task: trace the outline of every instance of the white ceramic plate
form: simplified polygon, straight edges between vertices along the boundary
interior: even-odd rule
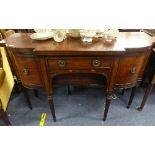
[[[34,33],[30,35],[30,38],[36,40],[46,40],[52,38],[53,38],[53,32],[47,32],[45,33]]]

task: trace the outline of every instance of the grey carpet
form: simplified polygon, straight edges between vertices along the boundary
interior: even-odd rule
[[[129,99],[130,93],[130,89],[125,92],[124,96],[121,96],[119,92],[116,92],[118,99],[112,101],[109,111],[107,119],[105,122],[102,121],[104,105],[105,97],[105,93],[103,88],[82,88],[72,87],[71,92],[72,90],[72,95],[67,95],[67,91],[66,87],[63,87],[55,89],[54,94],[54,100],[57,122],[53,122],[50,110],[48,104],[46,96],[43,90],[39,90],[39,98],[35,97],[32,91],[29,91],[30,98],[33,106],[33,110],[30,110],[27,105],[27,103],[22,93],[19,95],[13,94],[7,111],[10,120],[13,126],[38,126],[40,121],[41,114],[46,112],[47,116],[45,122],[45,126],[139,126],[143,125],[148,126],[155,125],[155,90],[153,90],[147,102],[147,103],[142,112],[137,112],[136,108],[141,102],[144,93],[144,89],[140,88],[137,90],[136,95],[133,101],[133,103],[130,109],[127,109],[126,106]],[[4,125],[4,124],[0,119],[0,125]]]

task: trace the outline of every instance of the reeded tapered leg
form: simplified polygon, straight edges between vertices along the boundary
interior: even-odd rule
[[[28,103],[29,108],[32,110],[32,105],[28,95],[27,89],[25,87],[21,86],[22,91]]]
[[[130,97],[127,107],[129,109],[132,103],[133,99],[134,98],[137,86],[136,86],[132,88]]]
[[[107,116],[110,105],[111,101],[111,94],[109,92],[106,97],[106,100],[104,114],[103,121],[106,121]]]
[[[143,108],[149,95],[150,95],[152,89],[154,85],[155,84],[150,84],[146,90],[146,92],[145,93],[141,104],[140,107],[137,108],[138,111],[142,111]]]
[[[52,95],[49,95],[48,97],[48,101],[50,108],[53,118],[53,121],[56,122],[55,108],[54,107]]]

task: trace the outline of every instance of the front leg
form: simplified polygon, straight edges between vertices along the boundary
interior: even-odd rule
[[[44,88],[45,88],[48,99],[48,101],[50,108],[53,118],[54,122],[56,122],[55,110],[53,102],[53,94],[52,96],[53,92],[53,83],[52,85],[53,78],[55,75],[52,76],[51,74],[49,75],[47,71],[48,71],[46,67],[46,63],[44,58],[43,56],[40,60],[40,66],[43,80],[44,84]]]
[[[50,108],[53,118],[53,121],[56,122],[56,118],[54,105],[53,102],[53,97],[51,93],[49,96],[48,94],[48,101]]]
[[[103,121],[106,121],[107,116],[110,105],[112,97],[110,96],[112,96],[112,92],[107,92],[106,99],[105,108],[104,112],[104,116]]]

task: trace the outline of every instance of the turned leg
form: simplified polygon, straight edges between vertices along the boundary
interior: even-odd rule
[[[105,105],[104,116],[103,121],[106,121],[107,116],[110,105],[111,101],[111,94],[108,93],[106,97],[106,101]]]
[[[29,108],[32,110],[32,105],[30,100],[29,97],[28,93],[26,88],[21,85],[21,88],[24,95],[28,103]]]
[[[0,115],[3,121],[7,126],[11,126],[11,124],[8,118],[8,117],[7,113],[3,111],[1,101],[0,102]]]
[[[130,97],[127,107],[129,109],[132,103],[133,99],[134,98],[137,86],[136,86],[132,88]]]
[[[69,96],[71,94],[70,85],[67,85],[67,92]]]
[[[48,95],[48,101],[50,108],[53,118],[53,121],[56,122],[55,108],[54,107],[52,95]]]
[[[145,93],[141,104],[140,107],[137,108],[138,111],[142,111],[143,108],[149,95],[150,95],[152,89],[154,85],[152,82],[151,84],[149,84],[148,88],[147,88]]]

